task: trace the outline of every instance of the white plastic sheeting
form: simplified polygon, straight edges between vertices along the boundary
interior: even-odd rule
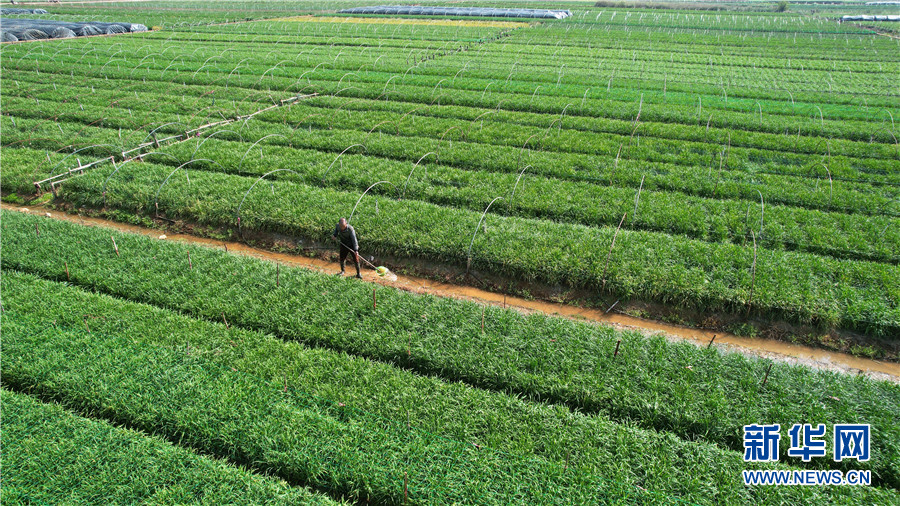
[[[86,22],[66,22],[42,19],[3,18],[0,24],[0,36],[3,42],[13,42],[23,40],[34,40],[39,39],[62,38],[108,34],[115,34],[147,31],[147,26],[140,24],[122,23]]]
[[[49,13],[46,10],[38,8],[38,9],[7,8],[6,8],[2,8],[0,11],[0,15],[6,15],[29,14],[45,14]]]
[[[841,21],[879,21],[900,22],[900,15],[846,15],[841,18]]]
[[[518,18],[556,19],[561,19],[571,16],[571,11],[565,10],[530,9],[508,8],[457,7],[417,6],[369,6],[341,10],[339,13],[348,14],[395,15],[440,16],[464,16],[487,17]]]

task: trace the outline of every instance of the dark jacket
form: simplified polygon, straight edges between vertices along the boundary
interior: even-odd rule
[[[335,228],[333,235],[333,237],[336,237],[341,244],[342,247],[348,248],[354,251],[358,251],[359,248],[356,234],[354,228],[349,223],[344,230],[340,230],[339,223]]]

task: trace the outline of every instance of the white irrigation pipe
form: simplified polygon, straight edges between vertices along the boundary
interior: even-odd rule
[[[322,175],[321,180],[324,183],[326,176],[333,166],[341,157],[344,154],[349,150],[354,147],[362,147],[367,153],[367,148],[362,144],[353,144],[344,149],[335,159],[329,166],[326,170],[324,174]]]
[[[468,274],[471,264],[471,252],[477,233],[481,226],[486,214],[495,201],[499,200],[503,200],[503,197],[495,197],[488,205],[485,209],[476,227],[467,252],[467,267],[466,271]]]
[[[513,206],[512,205],[512,200],[516,192],[516,190],[523,175],[527,169],[533,167],[530,165],[526,165],[520,172],[520,173],[517,178],[513,189],[510,196],[509,203],[509,207]]]
[[[238,172],[240,173],[242,166],[243,161],[252,149],[258,144],[267,138],[276,136],[284,138],[289,140],[287,136],[280,134],[270,134],[263,137],[259,139],[251,145],[242,157],[239,164]]]
[[[438,158],[438,154],[435,152],[429,152],[420,157],[420,158],[413,167],[408,176],[404,184],[401,194],[401,200],[405,195],[406,189],[411,177],[413,173],[420,163],[426,156],[434,154],[437,162]],[[425,166],[425,173],[427,178],[427,166]]]
[[[380,184],[388,184],[392,186],[397,191],[397,187],[392,183],[388,181],[378,181],[370,186],[361,194],[353,208],[347,221],[348,223],[351,221],[356,209],[361,201],[364,195],[370,190],[376,186]],[[376,210],[377,208],[377,199],[376,201]]]

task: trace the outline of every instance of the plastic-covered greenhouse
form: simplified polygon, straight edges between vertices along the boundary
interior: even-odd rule
[[[29,14],[47,14],[46,10],[38,8],[38,9],[7,8],[2,8],[0,11],[0,15],[6,15]]]
[[[842,21],[879,21],[900,22],[900,16],[896,15],[846,15],[841,18]]]
[[[147,31],[147,27],[141,24],[123,23],[88,22],[66,22],[42,19],[4,18],[0,22],[0,36],[2,36],[2,42],[12,42],[24,40],[31,40],[61,38],[66,38],[95,35],[116,34]]]
[[[571,16],[571,12],[567,10],[555,10],[507,8],[456,7],[418,6],[369,6],[341,10],[339,13],[346,14],[393,15],[440,16],[464,16],[487,17],[518,18],[559,19]]]

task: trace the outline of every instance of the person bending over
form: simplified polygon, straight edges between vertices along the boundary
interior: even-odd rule
[[[352,258],[356,268],[356,278],[362,279],[360,272],[360,260],[358,251],[359,247],[357,237],[354,228],[349,224],[345,218],[341,218],[335,228],[332,238],[339,243],[340,251],[339,255],[341,271],[336,275],[341,276],[345,274],[345,261],[348,255],[352,254]]]

